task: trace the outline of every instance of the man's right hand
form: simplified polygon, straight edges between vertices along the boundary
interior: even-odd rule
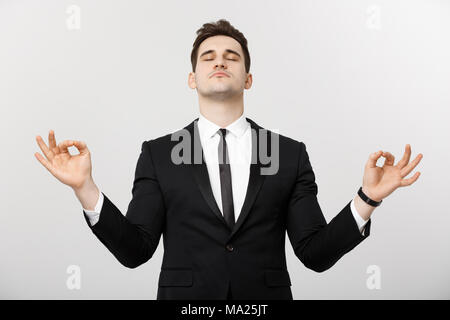
[[[71,187],[84,208],[88,210],[94,210],[96,204],[99,198],[100,191],[92,179],[92,167],[90,153],[85,143],[81,141],[71,140],[64,140],[57,145],[55,139],[54,130],[49,130],[49,145],[48,147],[40,136],[36,136],[36,140],[45,157],[36,152],[35,156],[40,163],[54,176],[63,183]],[[71,155],[68,150],[69,146],[75,146],[80,153],[76,155]]]
[[[71,140],[64,140],[57,145],[55,139],[54,130],[49,130],[49,146],[46,145],[40,135],[36,136],[36,140],[45,157],[36,151],[35,156],[48,171],[60,181],[76,190],[82,188],[91,179],[91,173],[92,169],[90,153],[85,143],[81,141]],[[69,146],[75,146],[80,153],[76,155],[71,155],[68,150]]]

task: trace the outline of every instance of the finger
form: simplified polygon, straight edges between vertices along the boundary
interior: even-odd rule
[[[405,152],[402,158],[398,163],[397,166],[401,169],[403,168],[409,163],[411,154],[411,148],[410,144],[407,144],[405,147]]]
[[[420,154],[416,156],[416,158],[400,171],[401,177],[405,177],[406,176],[414,169],[421,160],[424,157],[422,156],[424,155]]]
[[[367,166],[368,168],[372,168],[376,167],[377,160],[379,159],[383,152],[381,151],[377,151],[379,152],[372,153],[369,157],[368,161],[367,162]]]
[[[394,164],[395,158],[390,152],[383,152],[383,157],[384,155],[385,159],[383,167],[386,166],[392,166]]]
[[[88,151],[86,143],[82,141],[74,141],[74,144],[77,149],[81,153],[79,154],[84,153]]]
[[[37,152],[34,154],[38,161],[49,171],[53,174],[53,168],[50,162],[41,155],[41,154]]]
[[[56,144],[55,135],[53,130],[50,130],[49,133],[49,139],[48,137],[49,143],[49,149],[53,151],[54,152],[56,151],[54,150],[57,146]]]
[[[58,144],[58,148],[60,153],[68,153],[70,154],[68,150],[69,147],[74,145],[74,141],[72,140],[64,140]]]
[[[406,179],[401,180],[400,188],[401,187],[408,186],[415,182],[419,178],[420,174],[420,172],[416,172],[413,177]]]
[[[36,135],[36,140],[41,150],[49,161],[52,161],[54,155],[52,151],[50,150],[49,149],[41,137],[38,135],[37,137]]]

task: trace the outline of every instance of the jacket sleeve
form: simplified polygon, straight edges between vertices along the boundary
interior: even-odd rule
[[[317,272],[322,272],[328,269],[336,263],[341,257],[352,249],[370,235],[370,231],[371,219],[367,221],[364,236],[360,233],[358,226],[352,214],[350,206],[351,201],[327,224],[317,199],[318,188],[315,182],[315,176],[311,165],[309,159],[305,144],[300,141],[299,150],[297,176],[288,205],[287,228],[288,235],[295,254],[306,267]]]
[[[165,208],[162,195],[158,181],[155,173],[155,169],[151,154],[150,145],[150,141],[144,141],[141,148],[141,152],[137,162],[132,191],[132,198],[128,206],[127,212],[125,217],[120,211],[104,193],[104,201],[101,209],[99,221],[93,226],[89,223],[89,219],[83,209],[86,221],[94,234],[123,265],[130,268],[135,268],[149,260],[153,255],[158,245],[164,225],[165,219]]]

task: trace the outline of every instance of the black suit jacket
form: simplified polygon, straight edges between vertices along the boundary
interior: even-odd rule
[[[210,184],[206,164],[174,164],[171,158],[172,148],[180,141],[172,141],[170,134],[143,143],[136,169],[131,198],[125,217],[105,194],[99,220],[93,227],[85,214],[86,221],[95,235],[125,267],[136,268],[150,259],[158,246],[161,235],[163,235],[164,255],[158,283],[157,299],[226,299],[229,288],[234,299],[292,299],[290,275],[287,270],[285,254],[285,239],[286,231],[296,255],[306,267],[317,272],[323,272],[332,266],[344,255],[369,236],[371,220],[366,224],[364,237],[360,232],[351,212],[350,202],[327,224],[317,200],[317,187],[314,175],[304,143],[279,134],[279,168],[276,175],[262,175],[260,169],[263,165],[258,156],[257,163],[251,163],[249,182],[244,203],[233,230],[228,227],[215,201]],[[198,136],[197,119],[185,127],[193,138],[191,144],[200,142]],[[247,117],[252,129],[263,129]],[[259,143],[260,135],[252,136],[252,144]],[[267,141],[271,142],[269,133]]]

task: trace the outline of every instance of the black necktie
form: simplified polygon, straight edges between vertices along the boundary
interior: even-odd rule
[[[221,188],[222,204],[223,214],[225,219],[227,223],[230,227],[232,229],[235,223],[234,208],[232,190],[231,176],[231,172],[228,153],[227,146],[225,138],[226,137],[227,129],[219,129],[220,140],[218,150],[219,165],[220,177]]]

